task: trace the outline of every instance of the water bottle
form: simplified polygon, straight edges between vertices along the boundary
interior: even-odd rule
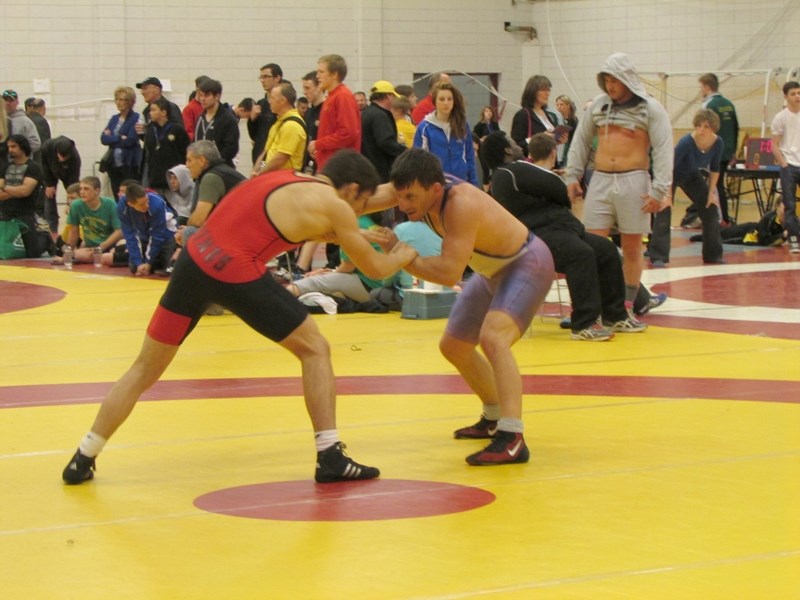
[[[303,170],[304,173],[309,175],[313,175],[315,172],[316,166],[314,161],[313,160],[309,160],[308,164],[306,166]]]
[[[69,245],[65,245],[63,248],[63,265],[66,270],[73,270],[73,248]]]
[[[93,256],[93,261],[94,267],[98,268],[102,267],[102,257],[103,253],[101,248],[98,246],[93,248],[92,254]]]

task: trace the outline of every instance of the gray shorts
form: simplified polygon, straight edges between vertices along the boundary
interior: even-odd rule
[[[360,277],[355,273],[343,273],[329,272],[297,280],[292,283],[300,290],[301,295],[306,293],[317,292],[329,295],[338,295],[343,296],[357,302],[366,302],[371,298],[368,290],[364,285]]]
[[[637,170],[620,173],[613,173],[594,171],[586,196],[583,213],[583,222],[587,230],[609,230],[615,227],[623,234],[648,234],[651,230],[651,214],[642,211],[643,201],[642,196],[651,192],[651,178],[647,171]]]
[[[533,236],[527,245],[527,251],[516,260],[490,278],[474,273],[471,277],[458,297],[451,311],[446,328],[446,333],[461,340],[475,344],[479,342],[480,333],[485,317],[489,311],[503,311],[513,318],[521,333],[526,330],[550,289],[555,274],[552,256],[548,248],[540,238]]]

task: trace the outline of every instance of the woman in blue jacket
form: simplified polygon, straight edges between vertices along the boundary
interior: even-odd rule
[[[479,187],[476,169],[471,130],[466,117],[465,104],[462,93],[449,82],[442,82],[432,91],[435,110],[426,116],[417,128],[414,140],[414,147],[425,149],[437,156],[443,164],[443,171]]]
[[[132,111],[137,96],[131,87],[119,86],[114,93],[114,100],[119,113],[111,117],[106,127],[101,134],[101,143],[109,148],[107,154],[108,160],[101,161],[101,170],[105,169],[109,177],[115,198],[118,198],[119,186],[121,182],[127,179],[139,179],[142,154],[139,138],[135,130],[135,126],[140,117],[139,113]]]

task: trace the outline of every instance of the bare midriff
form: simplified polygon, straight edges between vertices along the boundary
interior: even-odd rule
[[[598,145],[595,157],[595,170],[605,172],[621,172],[639,170],[647,170],[649,166],[649,154],[650,140],[647,132],[640,129],[632,129],[611,125],[607,127],[603,126],[598,128]]]

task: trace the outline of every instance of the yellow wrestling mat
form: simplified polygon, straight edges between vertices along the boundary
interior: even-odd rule
[[[463,458],[486,442],[452,440],[452,430],[476,420],[480,407],[436,349],[444,320],[408,321],[393,315],[358,314],[314,317],[331,345],[339,386],[339,432],[356,460],[381,468],[381,480],[328,486],[313,485],[314,443],[298,386],[299,363],[285,351],[251,331],[234,316],[204,317],[165,375],[100,454],[96,480],[79,486],[63,486],[59,474],[92,421],[102,394],[131,363],[165,282],[113,275],[92,268],[71,272],[0,265],[0,281],[27,301],[50,297],[50,304],[0,313],[4,341],[0,369],[0,454],[4,483],[0,496],[0,591],[7,598],[249,599],[639,598],[800,599],[800,346],[796,341],[655,326],[642,335],[619,335],[611,343],[573,343],[554,319],[535,319],[532,336],[514,347],[525,379],[525,433],[533,458],[529,464],[487,468],[467,467]]]

